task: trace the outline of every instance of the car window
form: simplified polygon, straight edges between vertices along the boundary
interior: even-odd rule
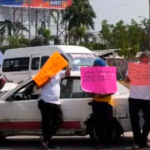
[[[41,62],[40,67],[42,68],[44,64],[45,64],[49,57],[50,56],[44,56],[41,58]]]
[[[73,78],[67,78],[62,80],[60,85],[61,89],[60,95],[60,99],[71,98],[72,98],[72,92],[73,82]]]
[[[70,77],[72,78],[67,78],[63,79],[60,86],[61,86],[61,88],[60,99],[75,98],[89,98],[89,95],[83,91],[82,91],[81,87],[81,83],[80,78],[76,78]]]
[[[31,100],[38,99],[38,98],[40,94],[40,92],[37,88],[36,90],[36,85],[34,81],[31,81],[31,82],[23,86],[14,93],[13,94],[10,98],[12,101],[18,101],[27,100]]]
[[[31,69],[34,70],[39,70],[39,64],[40,58],[38,57],[34,57],[33,59],[32,57]]]
[[[23,58],[18,58],[4,59],[3,65],[2,68],[3,72],[8,72],[23,71],[28,71],[29,70],[29,66],[30,58],[28,57],[21,57]]]
[[[116,95],[121,95],[129,93],[129,89],[126,87],[124,87],[126,86],[122,84],[118,82],[117,81],[117,85],[118,93],[117,91]]]
[[[73,98],[83,98],[84,97],[84,93],[81,88],[81,84],[80,79],[74,79],[73,84],[72,97]]]

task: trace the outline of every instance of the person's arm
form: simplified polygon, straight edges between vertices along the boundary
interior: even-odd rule
[[[128,71],[127,71],[125,79],[125,82],[128,83],[131,81],[129,77],[128,76]]]
[[[66,77],[69,77],[70,75],[70,69],[68,65],[66,68],[66,70],[67,71],[58,73],[60,74],[60,78],[62,79]]]
[[[131,81],[129,77],[127,75],[125,78],[125,82],[128,83]]]
[[[65,75],[65,77],[69,77],[70,75],[70,69],[69,64],[66,68]]]
[[[7,81],[6,80],[1,74],[0,76],[0,91],[2,89]]]

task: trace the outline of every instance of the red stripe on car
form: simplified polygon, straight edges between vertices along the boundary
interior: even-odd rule
[[[29,130],[34,129],[41,129],[41,122],[0,122],[0,130],[4,129],[8,129],[12,130],[10,129],[16,129],[14,130],[19,129],[31,129]],[[63,122],[60,128],[63,129],[77,129],[81,128],[81,123],[79,122]]]

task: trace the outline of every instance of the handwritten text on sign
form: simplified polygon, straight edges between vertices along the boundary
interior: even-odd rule
[[[57,52],[56,52],[51,56],[50,57],[44,65],[40,71],[33,79],[38,85],[39,86],[40,86],[47,82],[48,81],[50,76],[54,76],[55,75],[61,70],[68,65],[67,61]]]
[[[114,67],[84,67],[82,68],[81,69],[81,81],[82,89],[87,92],[95,93],[100,94],[105,94],[116,93],[117,91],[116,73],[116,68]]]
[[[128,68],[128,75],[131,81],[131,84],[134,85],[142,85],[140,86],[145,85],[150,85],[150,64],[133,63],[129,63]]]

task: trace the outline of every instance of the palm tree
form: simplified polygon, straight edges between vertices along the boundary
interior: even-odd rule
[[[22,37],[24,36],[20,37],[16,35],[14,36],[9,36],[6,38],[5,39],[5,43],[6,41],[7,45],[1,46],[1,49],[4,54],[5,50],[15,48],[27,47],[28,45],[29,44],[25,42],[22,40],[26,38]]]
[[[56,37],[55,35],[51,35],[51,30],[42,28],[39,28],[38,31],[38,37],[42,37],[43,39],[43,44],[45,45],[49,45],[49,41],[53,41]]]
[[[67,33],[66,38],[66,42],[68,38],[69,40],[69,44],[78,44],[76,43],[82,40],[82,37],[83,39],[86,33],[86,28],[83,26],[79,27],[75,27],[73,28]]]
[[[86,32],[85,36],[83,38],[85,43],[94,42],[94,43],[97,42],[98,38],[94,33],[90,32]]]
[[[28,33],[28,29],[20,22],[11,22],[10,20],[6,20],[4,21],[0,21],[0,28],[1,26],[0,31],[1,36],[4,36],[6,33],[7,31],[7,35],[10,36],[12,35],[12,32],[17,33],[21,30],[27,31]]]
[[[83,0],[81,1],[77,0],[73,0],[73,4],[71,6],[67,7],[65,13],[63,15],[62,19],[62,23],[63,23],[67,22],[68,24],[68,29],[69,31],[74,28],[78,28],[82,26],[82,25],[86,27],[88,29],[94,29],[94,18],[96,18],[96,15],[92,7],[89,2],[89,0]]]
[[[88,43],[92,41],[96,42],[97,40],[97,39],[96,35],[91,32],[87,32],[86,29],[86,27],[84,26],[80,26],[82,27],[76,28],[74,26],[74,28],[70,30],[66,36],[66,41],[68,37],[69,41],[70,44],[75,44],[81,43],[85,42],[83,43]],[[71,42],[72,40],[72,43]]]

